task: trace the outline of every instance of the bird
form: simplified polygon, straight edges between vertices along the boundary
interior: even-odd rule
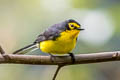
[[[60,55],[69,54],[71,56],[72,60],[72,62],[75,62],[75,59],[73,53],[70,52],[75,48],[77,41],[78,36],[80,32],[81,31],[85,29],[82,29],[80,24],[76,21],[73,19],[69,19],[64,21],[63,21],[53,25],[48,28],[43,32],[39,35],[38,36],[33,43],[26,46],[20,49],[15,51],[15,52],[12,53],[15,54],[24,54],[28,52],[33,51],[36,49],[40,49],[42,52],[50,54],[52,56],[57,55],[55,54]]]

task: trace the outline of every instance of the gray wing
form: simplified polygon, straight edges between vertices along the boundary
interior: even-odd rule
[[[49,40],[56,40],[57,37],[59,37],[61,32],[65,30],[65,26],[64,28],[65,25],[61,24],[56,24],[52,26],[46,30],[44,31],[46,32],[44,32],[38,36],[36,40],[35,39],[35,43],[38,43],[42,41]]]
[[[56,32],[46,31],[45,32],[39,35],[35,41],[37,43],[42,42],[40,41],[51,40],[56,40],[57,37],[60,36],[60,33]]]

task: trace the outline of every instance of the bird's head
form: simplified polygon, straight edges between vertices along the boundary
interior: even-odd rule
[[[82,29],[80,24],[76,21],[72,19],[68,19],[70,20],[66,20],[66,26],[65,24],[66,30],[70,30],[68,31],[73,30],[71,31],[76,30],[80,31],[85,29]]]
[[[80,24],[76,21],[72,19],[68,19],[70,20],[67,20],[59,24],[60,27],[58,28],[62,28],[58,30],[62,30],[61,33],[62,35],[66,36],[67,34],[67,37],[73,38],[77,38],[80,31],[85,30],[83,29],[82,29]],[[57,25],[57,27],[58,27],[58,26]]]

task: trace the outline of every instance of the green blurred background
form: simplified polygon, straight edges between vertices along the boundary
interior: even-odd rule
[[[98,52],[111,51],[115,51],[120,50],[120,18],[120,0],[0,0],[0,45],[5,49],[7,53],[11,53],[16,50],[28,44],[33,42],[38,35],[48,27],[56,23],[69,19],[74,19],[80,23],[85,30],[79,35],[79,38],[78,43],[76,47],[73,51],[75,53],[87,53]],[[57,77],[57,80],[120,80],[120,62],[109,62],[109,63],[87,64],[85,64],[70,66],[65,67],[62,69]],[[51,80],[56,69],[56,66],[34,65],[29,65],[1,64],[0,67],[0,80]],[[40,53],[40,55],[44,55],[45,54],[39,52],[39,50],[38,50],[28,54],[33,54]]]

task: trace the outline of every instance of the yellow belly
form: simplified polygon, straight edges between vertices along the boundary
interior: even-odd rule
[[[67,32],[63,32],[60,37],[55,40],[49,40],[41,42],[40,43],[39,47],[40,45],[40,49],[42,52],[54,54],[62,54],[69,53],[71,51],[73,51],[71,50],[75,47],[76,43],[76,39],[78,35],[79,32],[75,32],[71,34],[69,33],[71,32],[65,33]]]
[[[62,54],[69,53],[75,46],[76,42],[72,41],[68,42],[62,41],[64,42],[59,41],[55,41],[49,40],[47,41],[41,42],[40,44],[40,48],[43,52],[47,53],[56,54]]]

